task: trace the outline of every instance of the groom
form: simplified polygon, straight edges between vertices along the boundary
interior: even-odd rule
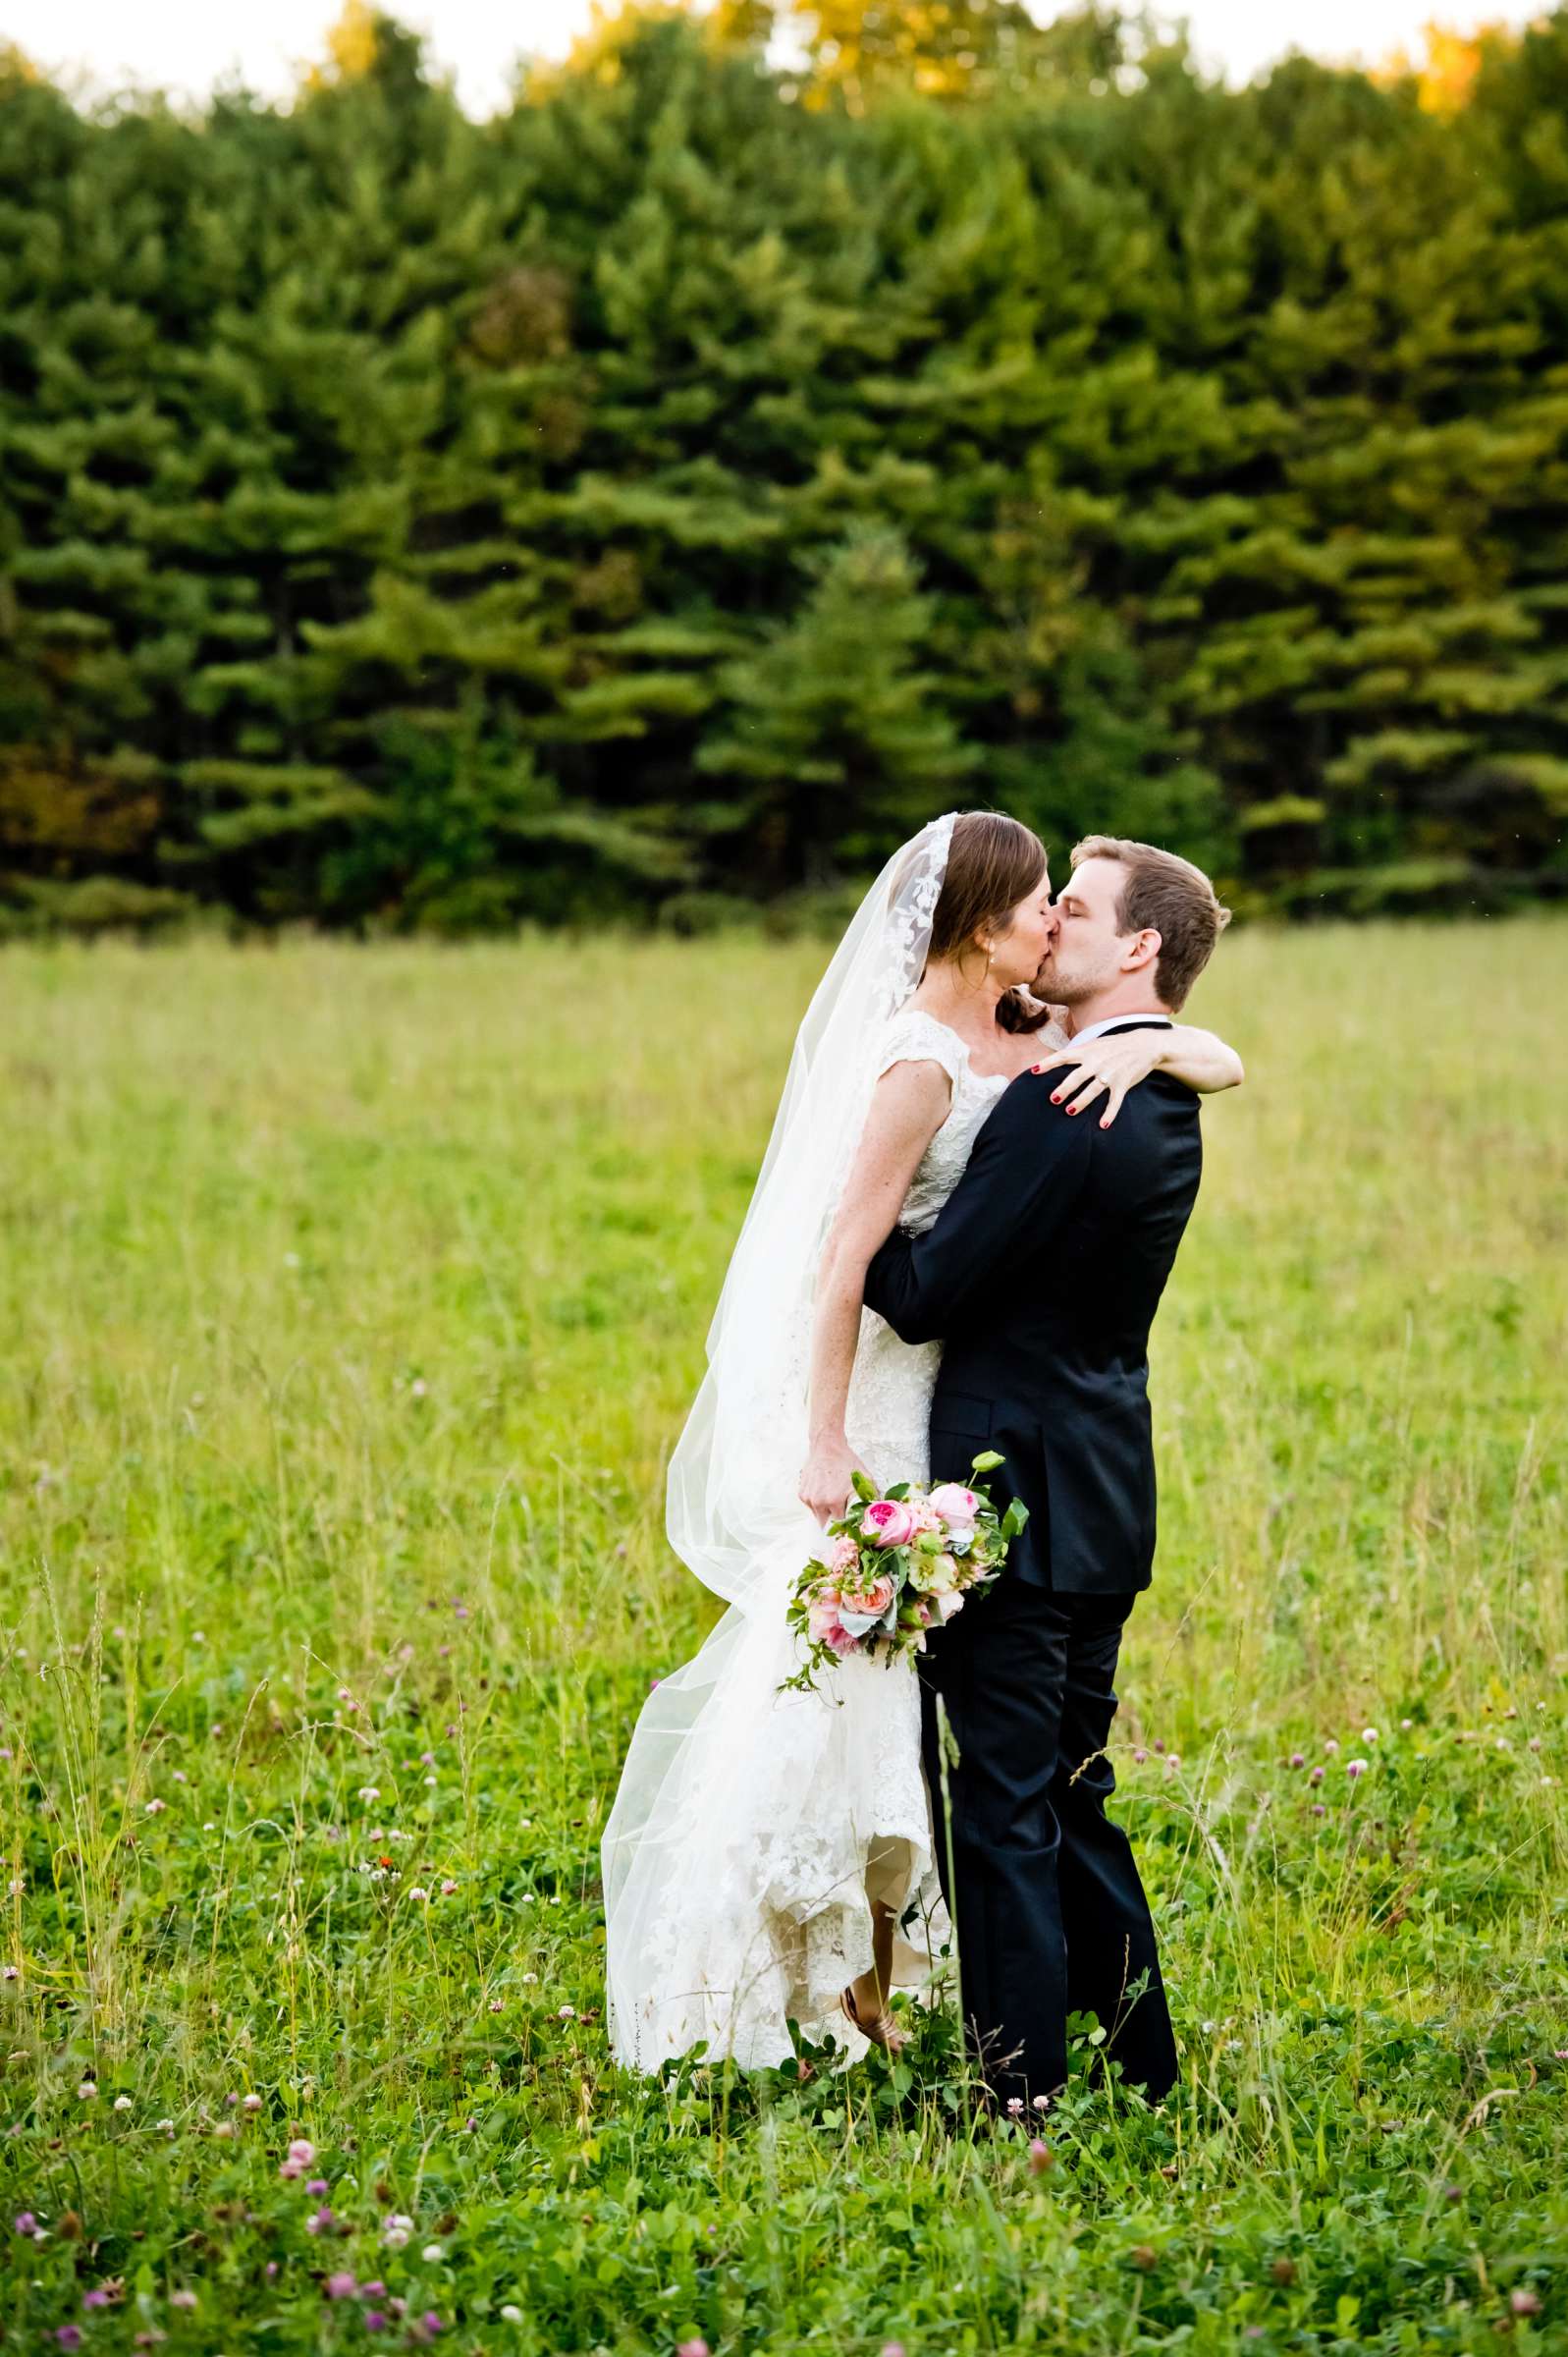
[[[1122,1627],[1153,1567],[1156,1494],[1147,1387],[1148,1332],[1196,1196],[1202,1162],[1198,1094],[1158,1069],[1127,1093],[1113,1125],[1052,1102],[1065,1075],[1014,1079],[981,1128],[966,1172],[932,1228],[918,1236],[896,1230],[871,1262],[864,1298],[910,1343],[941,1337],[945,1346],[931,1415],[931,1477],[965,1480],[974,1455],[994,1449],[1005,1462],[986,1478],[1000,1511],[1015,1494],[1030,1511],[1000,1579],[931,1639],[920,1661],[924,1756],[945,1894],[956,1928],[963,2008],[972,2045],[999,2101],[1049,2096],[1066,2081],[1066,2014],[1093,2009],[1127,2079],[1158,2102],[1179,2070],[1149,1908],[1125,1833],[1104,1813],[1116,1781],[1106,1749],[1118,1700],[1112,1685]],[[1069,1010],[1072,1037],[1170,1022],[1229,919],[1207,877],[1183,858],[1133,841],[1093,836],[1075,847],[1036,991]],[[944,1701],[959,1757],[942,1762],[936,1697]]]

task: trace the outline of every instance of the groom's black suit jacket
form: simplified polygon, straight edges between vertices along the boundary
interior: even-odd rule
[[[1199,1187],[1202,1160],[1199,1098],[1190,1088],[1159,1070],[1128,1091],[1113,1124],[1100,1128],[1103,1100],[1076,1116],[1051,1103],[1051,1073],[1015,1078],[981,1127],[965,1173],[932,1228],[918,1236],[896,1230],[870,1263],[864,1297],[909,1343],[941,1338],[945,1346],[931,1416],[931,1478],[966,1479],[973,1455],[995,1449],[1006,1463],[985,1479],[1000,1509],[1015,1493],[1029,1509],[1029,1523],[1010,1548],[1006,1576],[1070,1593],[1112,1593],[1149,1585],[1155,1546],[1156,1485],[1147,1386],[1148,1333]],[[1131,1017],[1116,1031],[1150,1027]]]

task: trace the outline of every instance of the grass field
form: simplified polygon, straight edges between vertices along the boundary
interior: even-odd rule
[[[824,2350],[948,2357],[1011,2346],[1068,2352],[1568,2349],[1568,1859],[1562,1372],[1568,1315],[1568,926],[1529,920],[1228,938],[1191,1010],[1242,1049],[1248,1086],[1206,1110],[1207,1179],[1155,1338],[1162,1550],[1121,1657],[1117,1793],[1161,1925],[1186,2077],[1161,2113],[1073,2080],[1043,2156],[962,2131],[951,2032],[937,2018],[898,2070],[619,2079],[604,2053],[596,1844],[647,1681],[691,1650],[718,1609],[662,1547],[663,1467],[696,1380],[708,1318],[820,951],[756,944],[24,951],[1,959],[0,1782],[6,1872],[0,2321],[7,2349],[339,2350],[434,2337],[460,2351]]]

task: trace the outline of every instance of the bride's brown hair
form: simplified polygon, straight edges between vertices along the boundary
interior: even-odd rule
[[[953,959],[961,970],[970,952],[981,955],[974,937],[979,930],[1002,931],[1019,902],[1040,885],[1047,872],[1047,850],[1033,831],[1005,814],[976,810],[959,813],[953,825],[942,889],[934,914],[927,959]],[[1040,1028],[1049,1018],[1048,1007],[1032,1008],[1015,989],[1007,991],[999,1002],[996,1017],[1000,1028],[1021,1034]]]

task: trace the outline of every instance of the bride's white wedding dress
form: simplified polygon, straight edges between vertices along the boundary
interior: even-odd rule
[[[631,1926],[607,1956],[607,2019],[617,2057],[646,2072],[706,2039],[710,2059],[729,2055],[745,2067],[779,2063],[790,2056],[789,2018],[810,2038],[831,2028],[852,2056],[866,2046],[839,2009],[839,1991],[872,1966],[872,1897],[915,1916],[893,1939],[893,1985],[919,1989],[951,1943],[936,1871],[935,1813],[922,1771],[919,1689],[911,1664],[852,1656],[818,1675],[819,1693],[775,1691],[802,1656],[783,1617],[788,1591],[821,1532],[802,1507],[800,1522],[773,1549],[743,1611],[733,1605],[696,1657],[663,1680],[638,1721],[639,1781],[659,1775],[661,1733],[668,1753],[658,1839],[631,1839],[616,1820],[629,1805],[620,1798],[606,1830],[608,1858],[620,1835],[632,1860],[618,1884],[616,1922]],[[845,1416],[847,1440],[880,1485],[928,1479],[928,1417],[942,1344],[906,1344],[877,1313],[864,1309]],[[964,1170],[977,1132],[1007,1083],[1006,1075],[976,1075],[959,1035],[924,1012],[906,1008],[889,1021],[876,1049],[876,1073],[911,1058],[938,1062],[951,1080],[951,1108],[929,1145],[898,1216],[915,1231],[931,1226]],[[810,1341],[809,1303],[803,1303],[780,1361],[784,1398],[804,1398]],[[1061,1037],[1054,1027],[1038,1035],[1044,1048]],[[962,1477],[967,1467],[943,1466],[941,1477]]]

